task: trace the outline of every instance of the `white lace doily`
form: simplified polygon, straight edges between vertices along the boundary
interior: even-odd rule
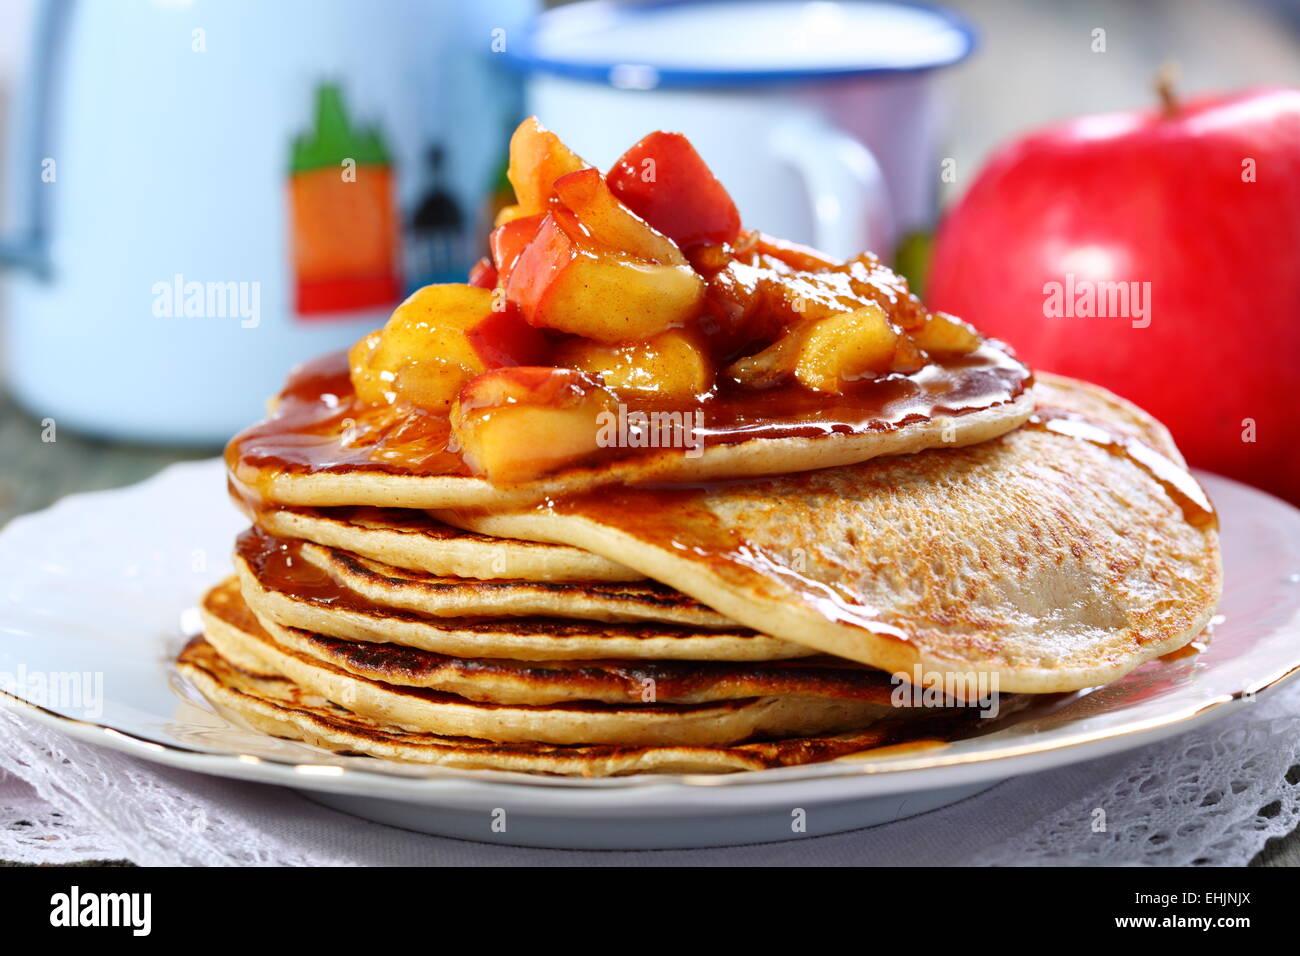
[[[475,844],[392,829],[322,808],[287,790],[162,767],[73,740],[0,708],[0,859],[39,863],[125,858],[144,865],[526,864],[636,864],[650,854],[656,864],[973,864],[1244,865],[1270,839],[1300,826],[1300,782],[1292,771],[1300,762],[1300,686],[1298,682],[1209,727],[1129,753],[1011,780],[956,805],[888,825],[832,836],[768,845],[686,851],[572,852]]]

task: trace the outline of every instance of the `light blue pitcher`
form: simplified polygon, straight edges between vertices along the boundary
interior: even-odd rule
[[[392,307],[413,285],[462,278],[481,250],[510,131],[520,112],[514,81],[496,63],[531,11],[531,0],[499,0],[469,4],[403,0],[376,5],[358,0],[122,0],[112,3],[47,0],[36,12],[28,81],[21,90],[7,175],[9,223],[0,238],[0,260],[10,265],[6,357],[8,385],[29,412],[76,429],[117,439],[216,444],[257,417],[292,363],[345,346],[386,319]]]

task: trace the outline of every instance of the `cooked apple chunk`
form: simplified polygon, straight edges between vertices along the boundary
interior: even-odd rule
[[[683,248],[704,244],[730,244],[736,242],[741,226],[740,215],[731,197],[687,138],[679,133],[659,131],[650,134],[631,147],[610,169],[607,180],[613,192],[636,213]]]
[[[512,271],[522,251],[536,235],[542,221],[542,215],[517,217],[497,226],[489,236],[489,245],[497,275],[497,283],[503,287],[507,285]]]
[[[906,332],[900,332],[897,341],[895,351],[890,364],[890,371],[906,374],[910,374],[919,371],[929,363],[929,359],[926,354]]]
[[[752,355],[743,357],[731,363],[726,370],[727,374],[740,385],[753,389],[764,389],[783,384],[792,377],[801,353],[802,346],[813,323],[804,322],[788,329],[782,336],[766,348]]]
[[[555,133],[542,126],[536,117],[529,117],[520,124],[511,137],[507,176],[516,194],[516,204],[502,209],[496,221],[497,226],[518,218],[535,215],[543,212],[556,180],[565,175],[584,168],[588,164],[564,144]]]
[[[612,192],[597,169],[587,168],[563,176],[554,183],[554,192],[559,201],[570,210],[597,241],[611,248],[660,265],[682,266],[687,264],[687,259],[673,241],[654,229],[624,205]]]
[[[805,386],[817,391],[836,392],[843,390],[843,384],[890,372],[900,336],[879,305],[871,304],[849,312],[819,320],[812,325],[803,339],[795,365],[795,376]]]
[[[613,345],[602,344],[579,338],[572,339],[557,347],[554,357],[557,363],[598,376],[608,388],[620,395],[636,394],[643,397],[680,401],[696,398],[710,391],[713,384],[713,367],[701,345],[689,333],[674,329],[644,341]]]
[[[399,400],[430,408],[449,407],[465,381],[487,368],[465,332],[491,314],[491,292],[468,285],[434,285],[417,290],[396,309],[382,330],[372,332],[354,345],[349,354],[351,376],[358,398],[370,404],[396,404]]]
[[[451,413],[452,430],[464,460],[473,473],[498,484],[532,480],[588,458],[598,450],[603,413],[616,414],[618,400],[589,375],[571,368],[521,367],[494,370],[475,377],[465,385]]]
[[[933,312],[928,315],[923,325],[911,335],[916,344],[927,353],[938,357],[971,353],[980,346],[980,337],[973,327],[959,318],[943,312]]]
[[[494,366],[541,361],[545,341],[513,311],[494,311],[491,290],[464,284],[429,285],[413,293],[394,312],[383,329],[372,332],[353,345],[349,353],[351,379],[358,398],[367,404],[388,405],[403,403],[446,412],[466,381]]]
[[[567,209],[556,209],[543,220],[537,234],[517,258],[506,286],[506,297],[517,305],[530,325],[576,334],[604,343],[646,339],[684,323],[699,311],[704,296],[704,282],[688,265],[665,265],[645,261],[594,244]]]

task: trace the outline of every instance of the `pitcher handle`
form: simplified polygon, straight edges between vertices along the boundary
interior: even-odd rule
[[[777,121],[772,128],[769,143],[773,153],[793,167],[803,180],[811,201],[815,247],[833,257],[845,260],[869,248],[887,258],[892,254],[894,225],[892,211],[880,166],[867,146],[836,127],[812,110],[802,109]]]
[[[15,162],[11,169],[17,173],[14,193],[16,226],[11,233],[0,236],[0,265],[13,265],[27,268],[41,276],[48,276],[50,270],[48,225],[49,219],[48,198],[35,177],[50,149],[49,135],[57,56],[65,35],[73,0],[47,0],[38,4],[26,81],[15,111]]]

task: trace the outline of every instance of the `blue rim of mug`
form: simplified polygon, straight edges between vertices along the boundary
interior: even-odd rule
[[[532,20],[521,44],[508,44],[504,59],[514,70],[530,73],[537,72],[619,87],[642,89],[701,86],[735,86],[925,72],[953,65],[969,57],[978,46],[978,35],[972,24],[958,13],[943,7],[922,2],[872,1],[871,5],[926,11],[958,33],[964,42],[961,49],[952,55],[905,64],[844,66],[819,68],[808,67],[737,69],[701,68],[610,60],[576,60],[533,53],[535,36],[550,25],[597,15],[611,22],[655,14],[662,9],[685,5],[692,0],[633,0],[627,3],[610,0],[587,0],[545,11]],[[857,0],[844,0],[846,5],[854,5]]]

